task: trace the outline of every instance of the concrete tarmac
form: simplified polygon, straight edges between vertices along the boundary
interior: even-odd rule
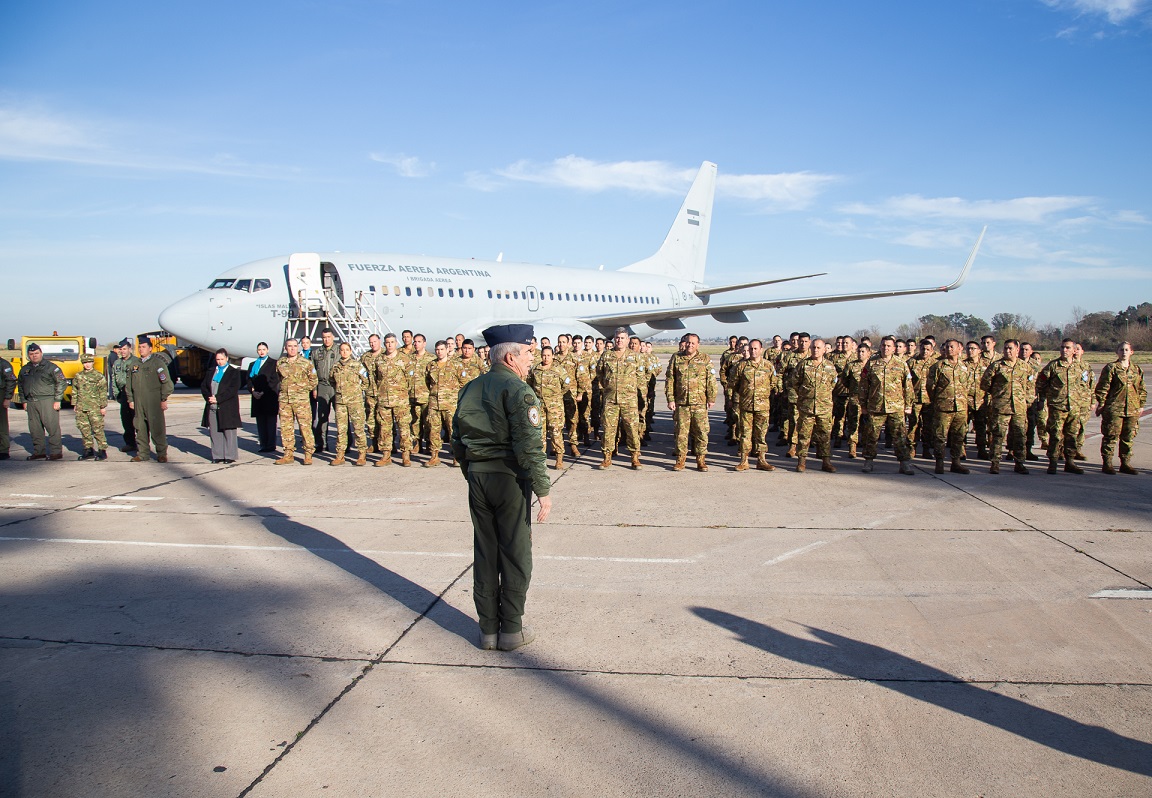
[[[471,534],[464,481],[455,469],[329,467],[327,454],[310,467],[272,465],[246,429],[238,464],[212,465],[198,395],[180,391],[168,411],[171,463],[80,462],[71,411],[63,411],[67,450],[64,462],[23,462],[30,444],[23,412],[10,409],[14,459],[0,463],[0,795],[7,796],[698,796],[1151,796],[1152,772],[1152,475],[1101,475],[1097,420],[1089,427],[1087,474],[988,474],[986,462],[971,460],[972,475],[933,475],[931,460],[916,459],[916,476],[901,476],[888,449],[871,475],[836,449],[837,474],[795,473],[782,448],[772,449],[777,472],[734,472],[735,450],[724,445],[720,407],[713,414],[710,471],[672,473],[669,413],[659,413],[643,471],[597,469],[599,445],[553,479],[554,515],[534,530],[535,570],[525,618],[539,639],[517,653],[480,652],[471,591]],[[1139,438],[1136,466],[1152,467],[1148,430]]]

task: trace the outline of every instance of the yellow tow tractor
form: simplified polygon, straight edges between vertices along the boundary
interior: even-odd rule
[[[72,380],[82,370],[81,355],[90,352],[95,355],[96,339],[79,336],[60,336],[54,331],[52,335],[36,336],[23,336],[20,341],[19,355],[12,360],[13,371],[18,376],[22,366],[28,359],[28,346],[33,343],[40,346],[44,359],[54,362],[62,371],[66,380],[64,403],[71,404],[72,388]],[[107,376],[106,358],[97,355],[94,368]],[[16,407],[22,408],[23,404],[17,387],[13,402]],[[14,339],[9,339],[9,349],[16,349]]]

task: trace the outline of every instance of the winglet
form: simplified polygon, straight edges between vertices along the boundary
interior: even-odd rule
[[[940,289],[945,292],[957,289],[965,282],[979,250],[985,234],[987,230],[986,224],[980,234],[958,278],[952,283]]]

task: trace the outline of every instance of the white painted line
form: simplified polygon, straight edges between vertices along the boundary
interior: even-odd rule
[[[30,498],[54,498],[54,496],[49,494],[16,493],[8,494],[13,497]]]
[[[102,500],[108,497],[101,495],[85,495],[78,498],[89,500]]]
[[[118,495],[109,497],[108,498],[112,500],[137,501],[158,501],[163,500],[164,497],[126,496],[128,495]]]
[[[29,508],[42,506],[38,503],[31,502],[27,503],[0,503],[0,508]]]
[[[572,556],[550,555],[540,555],[533,558],[539,560],[574,561],[616,562],[623,563],[656,564],[691,564],[696,563],[697,559],[671,558],[638,558],[616,557]]]
[[[819,547],[825,545],[827,541],[818,541],[805,546],[785,553],[764,563],[765,566],[771,566]]]
[[[77,509],[94,510],[133,510],[137,508],[133,505],[103,504],[102,505],[94,504],[80,505]]]
[[[1091,595],[1092,598],[1109,598],[1132,599],[1152,599],[1152,589],[1141,588],[1135,589],[1105,589]]]

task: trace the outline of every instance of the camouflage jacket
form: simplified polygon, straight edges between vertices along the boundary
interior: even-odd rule
[[[436,360],[434,355],[426,351],[422,354],[409,356],[408,386],[410,398],[414,400],[419,404],[427,404],[429,400],[429,391],[426,378],[428,365]]]
[[[648,362],[648,382],[654,384],[657,379],[663,372],[663,366],[658,355],[653,352],[644,355]]]
[[[330,381],[334,387],[335,399],[339,404],[348,404],[363,401],[363,394],[366,378],[361,362],[351,356],[345,359],[341,359],[330,369]]]
[[[716,401],[717,388],[716,379],[716,371],[707,355],[699,351],[693,356],[676,354],[670,362],[667,373],[665,393],[667,401],[678,406],[698,406],[712,404]]]
[[[740,410],[750,412],[768,412],[770,408],[770,397],[779,390],[779,382],[775,367],[770,361],[761,358],[760,360],[746,360],[739,363],[733,371],[733,378],[730,385],[737,399]]]
[[[382,349],[378,352],[367,351],[359,358],[366,375],[365,382],[365,387],[367,395],[374,401],[377,393],[375,379],[376,366],[379,360],[385,356],[385,352]]]
[[[912,406],[914,400],[910,374],[906,363],[898,357],[894,356],[887,361],[880,357],[873,357],[862,370],[858,394],[863,412],[872,415],[903,414]]]
[[[986,397],[986,393],[981,386],[981,378],[988,365],[982,358],[973,359],[967,356],[962,360],[973,374],[973,378],[970,385],[970,408],[974,411],[982,407],[985,403]]]
[[[102,372],[96,371],[93,367],[92,371],[85,369],[78,373],[72,380],[72,404],[78,410],[93,410],[106,407],[108,403],[108,390],[106,378]]]
[[[310,398],[311,391],[317,387],[318,380],[315,368],[311,361],[300,355],[293,359],[283,355],[277,362],[276,368],[281,380],[280,387],[280,396],[282,400],[297,400]]]
[[[845,365],[840,378],[840,386],[849,402],[859,403],[859,390],[862,372],[867,362],[856,357],[849,360]]]
[[[456,363],[450,358],[443,361],[434,360],[425,367],[425,380],[428,390],[428,407],[432,410],[450,410],[456,407],[458,394],[461,386],[460,373]]]
[[[478,357],[474,356],[467,361],[462,358],[456,358],[454,362],[459,376],[460,387],[463,387],[486,371],[486,370]]]
[[[792,403],[798,410],[806,415],[831,416],[833,412],[833,401],[832,394],[838,378],[835,366],[823,358],[818,362],[812,358],[806,358],[794,368],[789,390],[789,397]]]
[[[1119,360],[1105,365],[1095,391],[1095,398],[1105,412],[1113,416],[1139,416],[1143,407],[1147,400],[1147,392],[1140,366],[1131,362],[1127,368],[1120,367]]]
[[[1038,396],[1045,401],[1050,408],[1065,411],[1083,411],[1090,406],[1092,399],[1091,387],[1092,377],[1091,368],[1074,358],[1066,362],[1060,357],[1046,364],[1036,377],[1035,385]]]
[[[561,364],[568,372],[572,379],[568,386],[568,392],[574,396],[591,390],[591,378],[586,364],[573,351],[569,350],[562,355],[556,355],[554,362]]]
[[[528,374],[527,383],[533,389],[540,400],[541,404],[550,410],[563,407],[564,396],[569,390],[572,380],[568,370],[553,361],[547,368],[542,364],[536,364]]]
[[[954,364],[945,357],[935,361],[928,370],[925,379],[925,389],[935,410],[941,412],[957,412],[967,410],[972,397],[972,384],[977,376],[962,359]]]
[[[1013,415],[1027,412],[1036,375],[1031,366],[1025,360],[1017,359],[1010,363],[1005,359],[1000,359],[988,367],[981,379],[981,386],[989,395],[989,402],[994,412],[1003,415]]]
[[[596,370],[602,388],[603,400],[613,405],[631,405],[636,403],[637,393],[643,383],[643,368],[639,355],[626,349],[622,357],[618,357],[614,351],[605,351],[600,357]]]
[[[12,400],[17,382],[12,365],[8,360],[0,357],[0,400]]]
[[[928,372],[937,361],[935,357],[922,358],[918,356],[909,359],[908,364],[910,375],[912,380],[914,404],[930,404],[932,400],[927,385]]]
[[[409,402],[409,361],[407,357],[398,351],[393,357],[383,356],[376,361],[375,380],[378,407],[406,407]]]
[[[729,369],[734,361],[738,361],[742,359],[742,353],[739,349],[726,349],[721,355],[719,361],[720,381],[722,386],[726,388],[730,385]]]

